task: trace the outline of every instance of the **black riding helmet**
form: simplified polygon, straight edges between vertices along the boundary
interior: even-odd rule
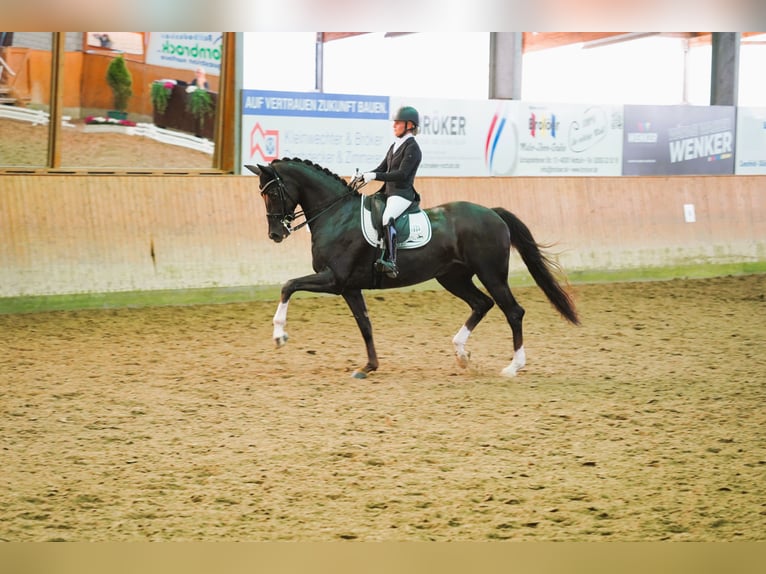
[[[413,123],[416,129],[419,125],[419,114],[417,110],[413,107],[409,106],[404,106],[399,108],[395,115],[393,119],[395,121],[408,121]]]

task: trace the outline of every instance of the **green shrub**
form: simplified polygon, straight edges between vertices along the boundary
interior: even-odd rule
[[[109,85],[113,92],[114,100],[114,109],[118,111],[126,111],[129,99],[132,95],[132,78],[123,56],[119,55],[112,60],[107,69],[106,78]]]
[[[160,114],[162,114],[166,111],[173,87],[173,85],[165,82],[152,82],[150,97],[155,110]]]
[[[187,95],[186,110],[192,114],[200,123],[200,131],[204,128],[205,117],[212,116],[214,108],[211,96],[210,95],[207,90],[198,88]]]

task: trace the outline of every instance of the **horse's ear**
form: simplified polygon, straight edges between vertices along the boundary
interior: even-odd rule
[[[261,167],[263,166],[245,165],[246,168],[256,175],[260,175],[261,173]]]

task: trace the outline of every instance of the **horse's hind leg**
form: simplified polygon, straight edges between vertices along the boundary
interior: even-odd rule
[[[492,297],[504,313],[512,331],[514,352],[513,358],[510,364],[500,372],[503,376],[513,377],[526,365],[526,356],[524,348],[522,323],[525,312],[523,308],[515,299],[507,282],[507,273],[498,274],[493,272],[490,277],[482,274],[477,275],[489,292]]]
[[[360,369],[355,370],[352,376],[355,378],[366,378],[369,373],[378,369],[379,364],[374,344],[371,323],[369,318],[365,301],[362,292],[358,290],[353,290],[349,291],[344,291],[342,295],[352,312],[362,335],[366,348],[368,359],[367,364]]]
[[[477,288],[472,281],[472,274],[465,272],[458,274],[454,274],[437,278],[438,282],[448,291],[466,302],[470,307],[472,311],[469,317],[453,339],[453,343],[456,355],[456,359],[459,366],[465,368],[469,363],[470,353],[465,351],[465,345],[471,333],[491,308],[494,304],[493,300]]]

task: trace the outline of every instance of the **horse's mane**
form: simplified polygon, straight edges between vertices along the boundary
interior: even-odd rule
[[[302,159],[297,157],[293,158],[284,157],[280,159],[276,159],[271,162],[272,164],[280,162],[287,162],[300,163],[313,168],[327,175],[341,183],[346,188],[358,195],[362,195],[358,191],[351,187],[345,180],[335,173],[328,169],[307,159]]]

